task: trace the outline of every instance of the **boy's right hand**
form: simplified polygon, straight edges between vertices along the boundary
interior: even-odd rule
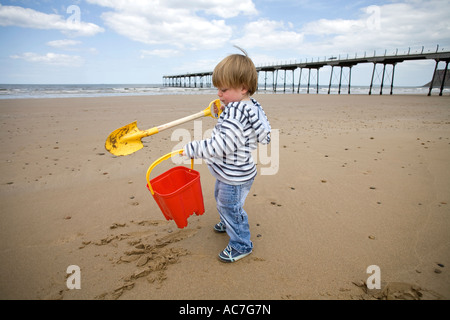
[[[219,114],[219,110],[216,105],[215,103],[214,106],[214,112],[217,116]],[[223,112],[225,108],[225,106],[221,104],[220,108]]]

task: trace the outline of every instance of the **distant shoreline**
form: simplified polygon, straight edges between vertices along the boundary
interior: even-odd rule
[[[186,95],[209,94],[216,94],[216,89],[212,87],[206,88],[170,87],[159,84],[0,84],[0,100],[5,99],[19,99],[30,98],[34,99],[45,98],[66,98],[89,97],[140,96],[167,95]],[[429,86],[413,86],[393,87],[393,95],[424,95],[428,94]],[[292,93],[297,94],[298,86],[290,84],[276,86],[278,91],[274,92],[272,86],[267,86],[266,90],[260,85],[258,92],[260,94],[284,94]],[[352,85],[350,94],[357,95],[367,95],[369,91],[369,86],[362,86]],[[341,86],[339,94],[339,85],[332,85],[329,93],[333,95],[338,94],[344,95],[348,94],[348,86]],[[299,94],[316,94],[316,86],[311,86],[301,85]],[[319,85],[319,94],[328,94],[329,85]],[[372,94],[380,94],[380,86],[375,84],[372,88]],[[383,94],[390,94],[390,86],[383,87]],[[433,91],[439,91],[439,86],[434,86]],[[443,94],[448,94],[450,91],[447,87]]]

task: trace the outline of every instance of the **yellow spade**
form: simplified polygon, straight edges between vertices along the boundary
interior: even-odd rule
[[[141,140],[143,138],[184,123],[193,120],[206,116],[210,116],[216,119],[221,113],[221,103],[219,99],[210,102],[208,107],[202,111],[186,117],[146,130],[141,130],[137,127],[137,123],[136,121],[120,128],[112,132],[108,137],[105,144],[105,148],[114,155],[118,156],[129,155],[143,148]],[[217,106],[218,114],[214,112],[214,106]]]

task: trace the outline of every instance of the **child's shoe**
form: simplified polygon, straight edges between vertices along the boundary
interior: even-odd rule
[[[219,233],[223,233],[226,232],[226,228],[225,224],[221,221],[219,223],[214,226],[214,230]]]
[[[251,251],[247,253],[239,253],[239,252],[228,245],[220,254],[219,252],[219,257],[220,261],[229,263],[237,261],[245,257],[251,253]]]

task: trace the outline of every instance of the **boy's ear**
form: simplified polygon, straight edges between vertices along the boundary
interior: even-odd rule
[[[241,89],[241,94],[247,94],[248,92],[248,88],[247,87],[243,85]]]

